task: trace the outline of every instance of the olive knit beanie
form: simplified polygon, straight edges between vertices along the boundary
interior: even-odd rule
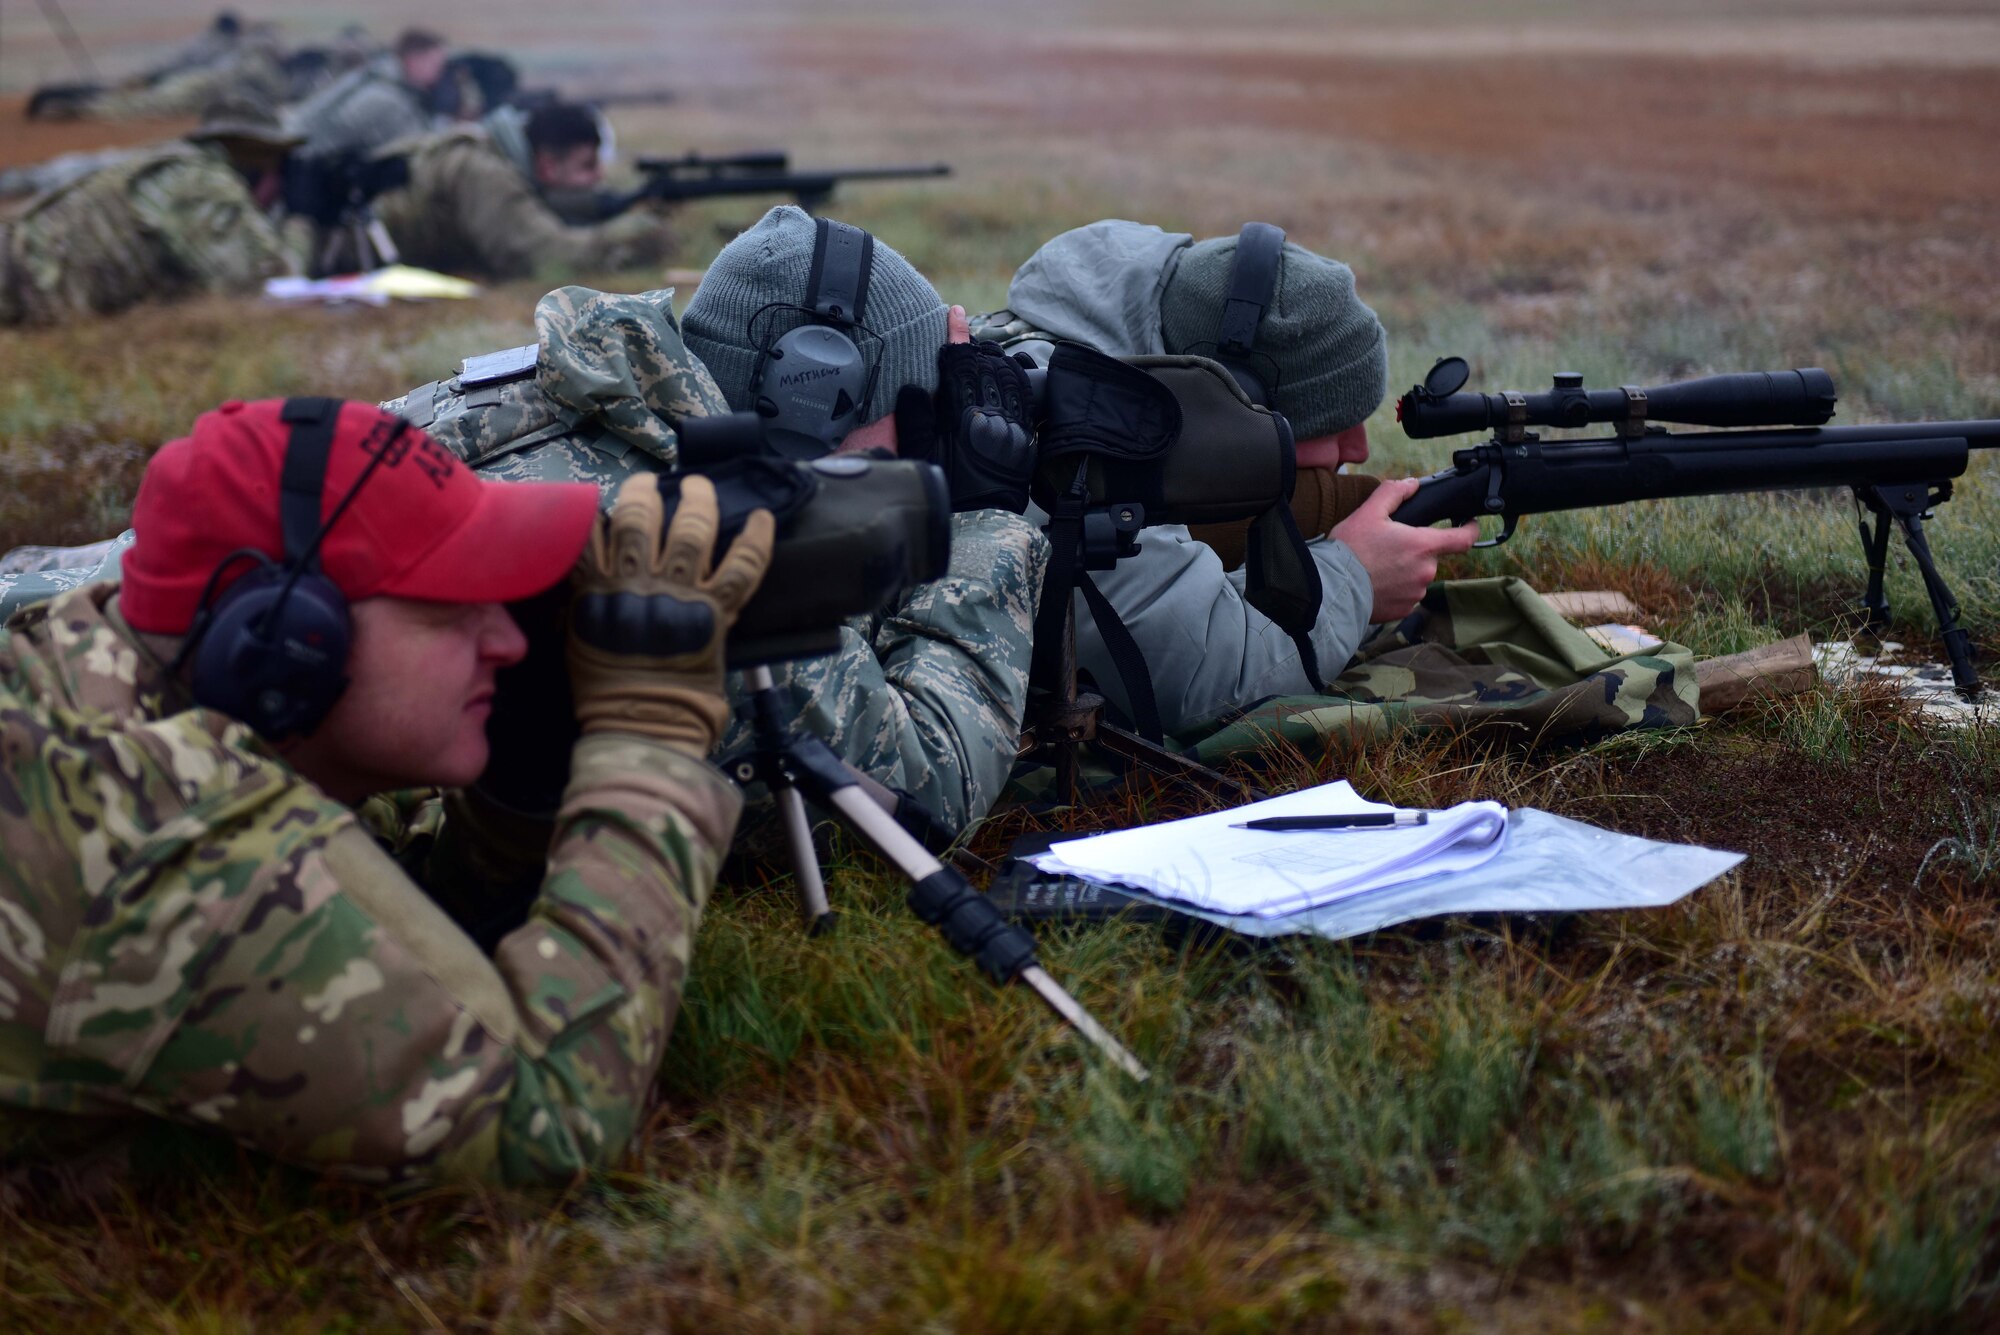
[[[1333,434],[1363,422],[1380,404],[1387,390],[1386,334],[1374,311],[1357,297],[1353,271],[1346,265],[1287,242],[1283,249],[1274,297],[1259,326],[1254,347],[1277,371],[1266,406],[1286,416],[1300,441]],[[1214,356],[1237,238],[1231,236],[1200,241],[1182,251],[1160,299],[1162,338],[1168,352]]]
[[[779,205],[725,246],[704,274],[681,321],[684,343],[705,364],[734,412],[752,408],[751,383],[759,354],[751,324],[760,311],[773,304],[803,306],[809,283],[816,231],[814,219],[800,207]],[[933,392],[937,384],[937,356],[947,337],[947,308],[933,287],[908,261],[878,238],[875,242],[861,324],[880,340],[878,367],[862,424],[890,415],[900,387],[911,384]],[[874,339],[858,340],[864,355],[874,355]]]

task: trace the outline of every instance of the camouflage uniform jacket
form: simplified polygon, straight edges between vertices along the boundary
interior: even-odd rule
[[[289,85],[281,62],[271,42],[239,42],[212,57],[124,87],[108,89],[86,100],[79,109],[83,116],[98,119],[144,119],[200,115],[211,103],[225,99],[264,108],[274,117],[279,114]]]
[[[605,222],[587,226],[568,226],[539,193],[524,164],[518,164],[481,129],[465,128],[396,142],[382,151],[409,157],[409,184],[378,196],[374,207],[406,263],[446,271],[500,278],[526,277],[540,271],[618,270],[663,259],[674,249],[674,236],[659,213],[642,207]]]
[[[423,95],[378,64],[355,69],[339,77],[291,110],[285,119],[289,129],[305,139],[300,151],[309,156],[328,156],[344,153],[371,154],[393,142],[429,130],[434,122]]]
[[[1047,561],[1047,541],[1022,518],[998,510],[954,516],[950,568],[942,580],[917,588],[881,617],[844,628],[841,651],[831,657],[774,667],[774,680],[798,700],[801,724],[825,739],[847,762],[915,797],[955,830],[981,819],[999,795],[1013,761],[1025,702],[1033,618]],[[666,471],[677,465],[675,424],[684,416],[727,412],[726,401],[704,367],[682,344],[667,290],[626,297],[571,286],[545,295],[535,311],[540,345],[522,351],[520,368],[498,380],[450,378],[421,387],[383,406],[407,417],[488,477],[594,481],[609,498],[625,477],[640,469]],[[725,754],[749,742],[740,718],[720,747]],[[740,702],[743,688],[738,677],[730,685]]]
[[[177,140],[143,150],[32,201],[21,215],[0,226],[0,325],[55,323],[93,313],[111,313],[148,299],[168,299],[200,293],[258,292],[264,280],[292,268],[282,237],[220,152]]]
[[[644,740],[600,733],[579,742],[552,843],[502,856],[508,827],[455,794],[435,847],[400,849],[441,901],[476,902],[483,890],[446,869],[479,865],[496,881],[541,877],[530,915],[487,956],[358,822],[357,813],[314,788],[238,722],[183,702],[177,685],[116,615],[115,585],[93,585],[26,612],[0,631],[0,1081],[0,1130],[17,1148],[46,1150],[160,1119],[219,1132],[280,1159],[376,1183],[447,1177],[519,1182],[562,1179],[615,1158],[640,1126],[688,968],[692,935],[740,807],[734,788],[706,763]]]

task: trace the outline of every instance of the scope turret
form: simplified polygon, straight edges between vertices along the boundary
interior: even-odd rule
[[[1529,427],[1579,428],[1602,423],[1615,424],[1622,434],[1638,435],[1649,421],[1726,428],[1824,425],[1833,415],[1837,396],[1831,377],[1822,368],[1724,374],[1642,388],[1586,389],[1578,372],[1557,372],[1549,391],[1538,393],[1503,392],[1494,394],[1461,391],[1469,372],[1463,358],[1447,357],[1436,363],[1422,384],[1415,386],[1398,401],[1398,419],[1408,437],[1422,439],[1490,429],[1516,439]]]

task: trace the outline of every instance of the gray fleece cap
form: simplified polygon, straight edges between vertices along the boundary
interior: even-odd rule
[[[803,305],[807,293],[816,232],[814,219],[799,207],[779,205],[723,248],[698,285],[682,319],[683,342],[707,367],[734,412],[752,408],[751,383],[758,357],[751,324],[758,312],[773,304]],[[937,384],[937,356],[947,337],[947,308],[931,284],[903,256],[876,238],[861,324],[881,339],[879,366],[863,424],[890,415],[900,387],[911,384],[933,392]],[[870,352],[871,340],[862,339],[863,354]]]
[[[1287,242],[1283,250],[1273,302],[1259,326],[1254,348],[1273,362],[1279,374],[1267,407],[1286,416],[1299,440],[1334,434],[1362,422],[1381,404],[1387,389],[1386,333],[1374,311],[1358,298],[1353,271],[1346,265]],[[1214,355],[1237,237],[1201,240],[1184,251],[1160,298],[1162,337],[1168,352]]]

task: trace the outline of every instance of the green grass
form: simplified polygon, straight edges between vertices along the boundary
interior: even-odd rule
[[[1283,787],[1344,777],[1383,800],[1434,806],[1483,795],[1641,834],[1745,850],[1742,868],[1674,906],[1647,912],[1424,923],[1351,942],[1212,943],[1133,923],[1043,933],[1042,961],[1156,1072],[1143,1088],[1110,1072],[1021,989],[997,990],[911,919],[884,868],[839,839],[828,882],[842,925],[827,939],[800,933],[783,868],[759,867],[716,890],[649,1124],[622,1168],[557,1192],[441,1188],[397,1202],[305,1180],[224,1149],[148,1181],[93,1178],[87,1162],[11,1168],[0,1182],[0,1326],[24,1330],[698,1329],[723,1331],[1980,1330],[2000,1311],[2000,909],[2000,732],[1934,733],[1880,691],[1823,686],[1685,729],[1543,754],[1472,739],[1402,736],[1274,759],[1263,781]],[[2000,416],[1985,205],[1901,231],[1871,219],[1820,216],[1812,201],[1573,178],[1566,163],[1480,165],[1426,129],[1395,150],[1343,138],[1340,124],[1255,119],[1307,91],[1113,84],[1134,115],[1071,125],[1020,101],[1065,91],[1021,56],[958,60],[948,42],[899,69],[888,46],[941,21],[931,12],[885,5],[852,65],[853,16],[812,15],[799,56],[749,98],[722,54],[692,44],[661,57],[691,89],[671,108],[620,111],[626,152],[786,142],[804,163],[950,156],[951,181],[843,191],[837,215],[873,228],[973,311],[1001,304],[1012,267],[1057,229],[1116,214],[1214,235],[1260,215],[1352,263],[1390,331],[1392,397],[1446,353],[1471,359],[1474,389],[1540,389],[1558,369],[1607,385],[1813,364],[1837,377],[1841,422]],[[529,339],[538,284],[515,283],[458,306],[299,312],[210,301],[51,331],[0,331],[0,543],[89,540],[119,529],[148,452],[223,398],[310,391],[383,398],[445,373],[463,356]],[[1514,543],[1452,564],[1449,575],[1519,574],[1541,588],[1619,588],[1656,631],[1708,655],[1850,631],[1864,576],[1850,503],[1809,493],[1672,501],[1527,519]],[[1975,636],[2000,642],[2000,458],[1978,458],[1928,531]],[[1149,792],[1099,810],[1003,816],[974,840],[992,858],[1021,830],[1182,814],[1188,799]],[[1369,425],[1382,472],[1433,472],[1465,441],[1406,441],[1386,404]],[[1893,638],[1934,657],[1929,603],[1902,554],[1890,567]],[[696,269],[765,201],[716,201],[682,215]],[[567,43],[619,31],[603,12],[573,17],[504,6],[509,21]],[[1074,17],[1033,6],[1026,37],[1059,44]],[[1584,19],[1583,6],[1523,1],[1508,15]],[[1086,16],[1111,28],[1160,13],[1109,7]],[[1361,21],[1403,16],[1373,1],[1338,7]],[[595,280],[639,290],[657,273]]]

